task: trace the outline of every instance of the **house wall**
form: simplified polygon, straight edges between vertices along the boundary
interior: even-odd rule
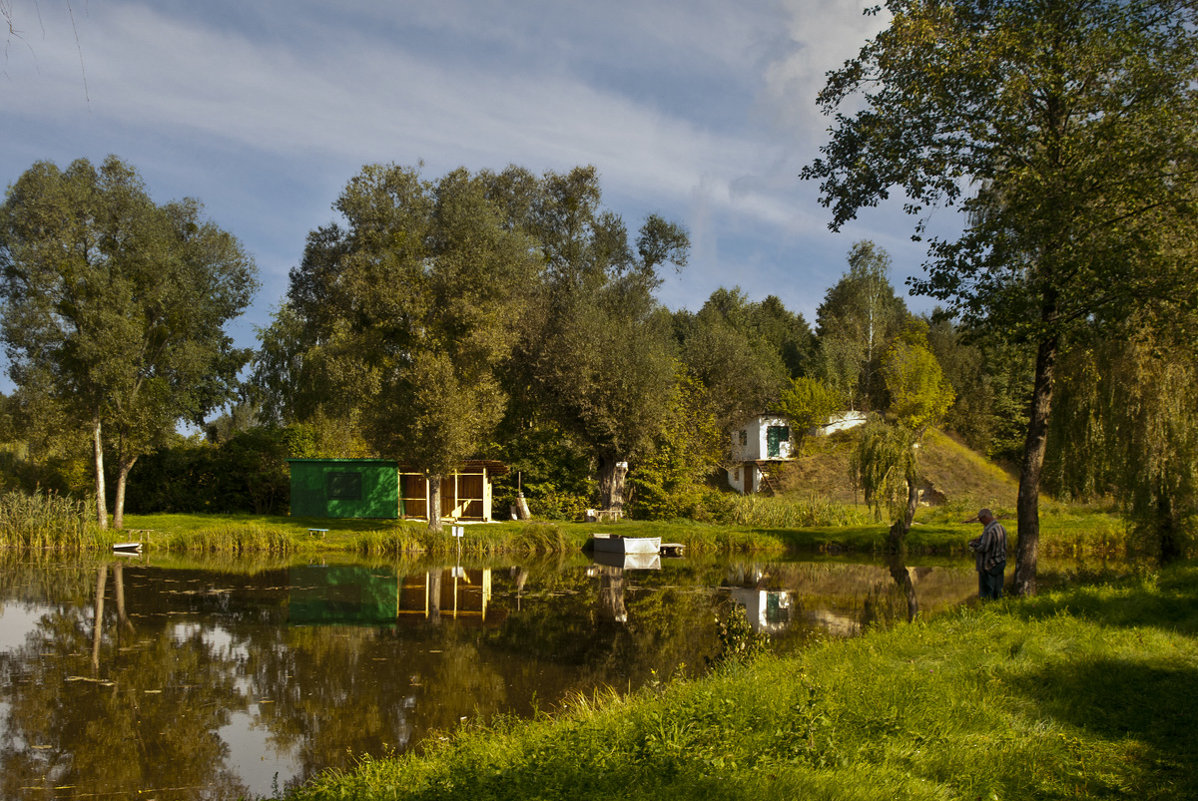
[[[814,429],[812,433],[816,435],[828,435],[837,431],[850,429],[864,424],[867,420],[867,413],[858,411],[848,411],[831,415],[827,423]]]
[[[757,492],[761,489],[762,481],[761,469],[754,461],[740,463],[726,471],[729,484],[731,488],[743,494],[749,494]]]
[[[396,519],[399,513],[398,470],[396,462],[385,460],[349,459],[288,459],[291,475],[291,515],[299,517]]]
[[[733,431],[731,453],[733,461],[740,462],[791,458],[791,445],[789,435],[789,422],[786,418],[777,416],[760,416],[747,421]],[[770,453],[771,428],[776,430],[778,439],[776,453]]]

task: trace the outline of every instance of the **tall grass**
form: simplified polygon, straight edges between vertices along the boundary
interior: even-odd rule
[[[165,544],[168,550],[182,552],[220,554],[238,554],[249,553],[285,555],[294,550],[292,533],[286,529],[255,524],[243,525],[218,525],[190,532],[175,532],[169,535]]]
[[[799,528],[866,525],[873,522],[867,510],[860,508],[817,498],[797,499],[792,496],[769,496],[750,494],[733,498],[731,506],[731,523],[739,525],[768,528]]]
[[[103,539],[96,526],[88,521],[89,503],[51,493],[36,492],[31,494],[11,490],[0,497],[0,546],[48,551],[79,551],[98,547]]]
[[[455,553],[460,549],[463,554],[474,556],[486,556],[500,553],[522,555],[557,553],[580,548],[585,536],[579,533],[566,534],[558,524],[537,522],[515,528],[511,526],[465,526],[465,535],[460,543],[450,533],[451,527],[447,524],[441,533],[431,532],[425,524],[400,526],[384,530],[362,532],[354,538],[354,551],[367,556],[411,557],[419,555],[446,555]]]

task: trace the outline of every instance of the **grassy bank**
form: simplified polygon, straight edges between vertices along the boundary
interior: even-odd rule
[[[411,556],[455,553],[458,545],[447,528],[440,536],[429,532],[425,523],[410,521],[340,520],[242,515],[175,515],[135,515],[127,518],[128,539],[142,539],[149,547],[177,552],[306,554],[339,552],[373,556]],[[600,524],[507,522],[466,526],[462,549],[471,555],[544,553],[580,550],[595,531],[611,531],[630,536],[660,536],[665,541],[683,543],[692,554],[755,552],[760,553],[821,550],[872,553],[885,547],[886,523],[862,523],[864,511],[853,525],[727,525],[679,521],[663,522],[627,521]],[[1123,555],[1127,550],[1127,527],[1117,514],[1086,508],[1063,507],[1047,509],[1042,517],[1041,553],[1060,556],[1084,554]],[[945,507],[921,511],[907,541],[915,553],[961,553],[966,542],[978,533],[978,525],[959,522],[977,511]]]
[[[197,554],[298,556],[336,553],[389,558],[455,554],[460,544],[448,533],[432,534],[423,522],[310,518],[240,514],[167,514],[126,516],[124,530],[99,530],[89,518],[84,503],[54,496],[9,493],[0,497],[0,547],[45,552],[104,552],[113,542],[139,540],[151,551]],[[682,543],[690,554],[808,552],[813,551],[875,553],[884,548],[887,524],[873,521],[865,508],[823,503],[795,497],[738,498],[734,523],[620,521],[615,523],[509,522],[465,526],[462,551],[473,556],[577,552],[596,531],[611,531],[630,536],[659,536],[665,541]],[[1128,530],[1121,517],[1105,510],[1046,505],[1042,517],[1041,552],[1047,556],[1103,555],[1122,556],[1128,552]],[[978,526],[959,522],[977,511],[957,506],[921,509],[907,542],[913,553],[959,554]]]
[[[750,799],[771,798],[858,799],[1198,798],[1198,740],[1192,733],[1198,698],[1198,566],[1191,564],[1121,584],[1084,587],[1031,599],[964,608],[931,621],[872,633],[855,640],[827,642],[791,659],[766,658],[690,682],[675,682],[622,699],[611,695],[576,700],[552,715],[528,722],[498,721],[453,733],[418,756],[363,761],[351,774],[327,774],[295,792],[295,799],[592,798]]]

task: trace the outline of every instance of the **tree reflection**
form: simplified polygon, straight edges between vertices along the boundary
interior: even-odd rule
[[[919,613],[919,605],[911,575],[905,563],[905,554],[899,549],[887,555],[887,565],[892,578],[906,600],[907,610],[907,622],[913,622]]]
[[[160,797],[204,799],[245,795],[245,785],[224,765],[228,751],[218,732],[233,711],[245,707],[236,685],[236,662],[229,654],[213,647],[196,628],[184,637],[173,623],[146,630],[127,647],[117,647],[113,636],[119,623],[105,615],[106,566],[97,569],[96,592],[90,615],[86,606],[61,605],[43,614],[18,651],[5,655],[4,694],[9,704],[0,756],[5,768],[0,790],[5,798],[39,797],[57,787],[69,787],[75,796],[102,795],[117,797],[155,789]]]
[[[914,584],[926,609],[973,593],[972,571],[928,573],[901,565],[808,563],[733,564],[687,560],[655,571],[529,563],[504,569],[341,565],[271,566],[239,573],[189,567],[164,570],[142,564],[31,566],[0,574],[0,601],[38,599],[36,620],[18,649],[0,653],[0,691],[9,708],[0,739],[0,798],[46,798],[46,787],[71,785],[70,794],[126,797],[151,788],[157,798],[238,797],[251,791],[234,773],[235,757],[222,737],[248,725],[265,733],[266,748],[286,763],[279,778],[286,784],[350,763],[355,755],[402,751],[466,719],[502,713],[524,714],[605,685],[624,692],[659,678],[700,673],[720,648],[717,612],[738,585],[756,594],[758,615],[787,647],[830,632],[857,630],[870,620],[915,614]]]

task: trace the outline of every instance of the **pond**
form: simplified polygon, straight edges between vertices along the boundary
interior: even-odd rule
[[[221,799],[275,794],[325,768],[349,766],[357,754],[397,754],[460,724],[503,713],[523,716],[553,708],[569,695],[607,687],[626,693],[650,682],[707,671],[738,631],[766,634],[773,650],[790,651],[819,638],[850,636],[869,626],[907,618],[913,602],[924,615],[958,604],[976,593],[976,578],[968,559],[914,561],[897,569],[882,562],[818,559],[802,561],[656,559],[644,565],[598,564],[580,556],[555,560],[431,564],[323,563],[209,564],[154,557],[92,562],[13,561],[0,564],[0,795],[6,799],[127,797],[141,794],[160,799]]]

